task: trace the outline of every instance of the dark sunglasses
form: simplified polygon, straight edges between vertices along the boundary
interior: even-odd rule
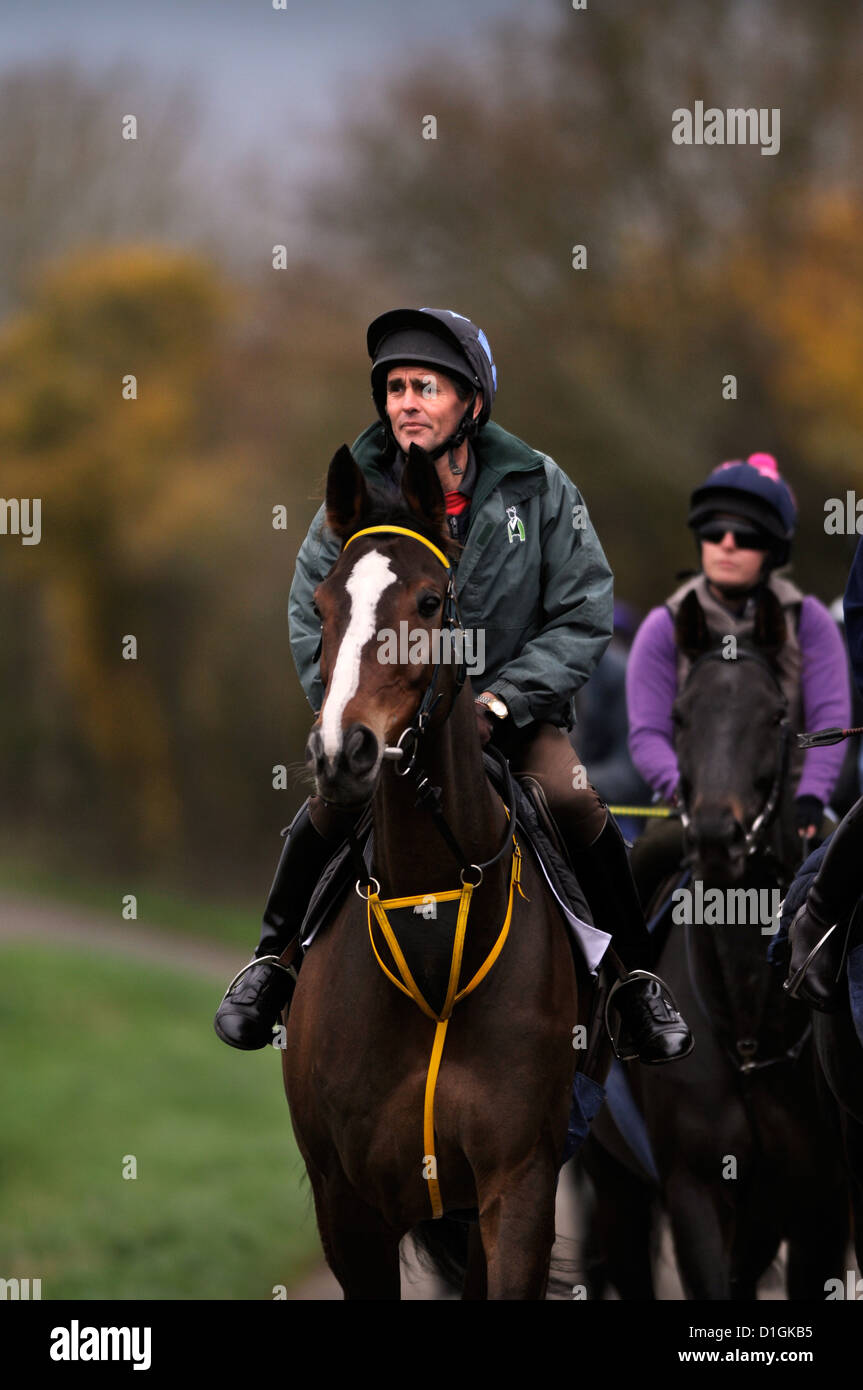
[[[727,533],[731,531],[737,548],[751,550],[769,550],[769,541],[766,535],[754,527],[739,523],[718,521],[704,524],[696,530],[696,534],[699,540],[715,544],[721,543]]]

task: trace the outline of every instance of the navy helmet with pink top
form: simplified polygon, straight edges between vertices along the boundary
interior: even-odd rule
[[[792,490],[780,475],[775,458],[767,453],[755,453],[747,459],[728,462],[713,470],[704,483],[693,490],[687,522],[694,531],[719,514],[732,515],[749,521],[764,534],[770,567],[784,565],[788,560],[797,521],[797,506]]]

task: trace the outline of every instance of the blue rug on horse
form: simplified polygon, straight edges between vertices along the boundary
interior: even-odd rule
[[[850,1004],[853,1021],[861,1046],[863,1046],[863,944],[855,946],[849,953],[847,960],[847,968]]]
[[[645,1173],[655,1182],[659,1181],[658,1173],[644,1118],[635,1101],[624,1068],[620,1062],[614,1059],[608,1074],[606,1085],[608,1106],[617,1129]]]
[[[600,1108],[605,1095],[605,1089],[599,1082],[577,1071],[574,1079],[570,1117],[566,1143],[561,1164],[566,1163],[580,1147],[587,1135],[591,1122]]]
[[[646,929],[652,936],[676,904],[675,893],[688,884],[692,876],[692,869],[688,868],[681,871],[680,875],[675,878],[673,887],[668,889],[663,895],[662,901],[646,923]]]

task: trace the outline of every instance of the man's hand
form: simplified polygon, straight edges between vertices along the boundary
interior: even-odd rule
[[[481,746],[485,747],[491,736],[496,720],[501,720],[508,717],[507,705],[494,692],[484,691],[475,700]]]
[[[493,717],[489,712],[486,706],[475,703],[475,708],[477,720],[477,725],[481,746],[484,748],[490,740],[494,725],[494,721]]]

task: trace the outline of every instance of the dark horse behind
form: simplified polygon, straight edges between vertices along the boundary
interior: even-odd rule
[[[855,981],[860,977],[863,952],[863,800],[849,812],[842,827],[850,836],[839,861],[840,884],[839,891],[844,902],[856,903],[850,915],[839,922],[837,930],[847,932],[846,957],[842,963],[842,975],[834,1007],[828,1012],[812,1010],[811,1016],[816,1052],[821,1071],[838,1104],[843,1146],[850,1180],[857,1263],[863,1271],[863,1043],[852,1013],[849,972],[852,960]],[[817,873],[826,850],[826,845],[807,860],[788,892],[783,911],[783,926],[788,927]]]
[[[400,1298],[400,1242],[407,1233],[428,1227],[433,1185],[443,1213],[427,1248],[455,1256],[469,1229],[464,1298],[537,1299],[544,1297],[555,1230],[555,1189],[566,1139],[576,1060],[572,1031],[590,1017],[592,989],[586,970],[577,974],[564,922],[538,866],[524,853],[519,893],[513,894],[513,835],[503,802],[486,779],[469,680],[459,687],[454,664],[380,663],[377,635],[406,621],[412,632],[444,627],[454,603],[443,497],[433,464],[414,447],[403,472],[400,503],[382,507],[368,494],[363,474],[345,447],[332,460],[327,483],[327,523],[343,542],[341,556],[314,596],[322,624],[321,676],[326,696],[307,745],[318,794],[337,807],[373,806],[373,869],[381,900],[442,895],[474,882],[461,963],[444,962],[462,990],[492,961],[477,988],[452,1009],[433,1097],[433,1154],[423,1116],[427,1113],[431,1055],[439,1024],[392,982],[397,964],[379,937],[376,948],[391,971],[388,979],[372,948],[367,894],[377,888],[358,881],[306,953],[287,1024],[283,1074],[295,1132],[310,1177],[324,1253],[348,1300]],[[415,750],[430,784],[439,788],[443,817],[470,867],[465,870],[416,799],[416,782],[401,775]],[[423,923],[416,978],[440,975],[442,947],[438,923]],[[507,921],[510,929],[496,958],[494,952]]]
[[[788,1240],[787,1292],[790,1299],[824,1299],[825,1281],[843,1270],[849,1216],[832,1101],[819,1081],[806,1009],[783,993],[780,978],[767,964],[772,912],[791,877],[798,856],[788,765],[789,729],[775,664],[785,635],[785,616],[770,591],[762,591],[752,646],[728,661],[713,643],[696,595],[688,595],[677,616],[677,644],[693,663],[673,713],[690,867],[690,922],[683,895],[676,895],[677,922],[670,926],[656,968],[670,986],[696,1037],[693,1054],[671,1067],[630,1069],[632,1088],[645,1120],[658,1174],[658,1196],[670,1220],[679,1272],[687,1295],[696,1299],[750,1299],[783,1240]],[[594,1124],[584,1157],[597,1191],[596,1223],[609,1277],[625,1298],[653,1298],[650,1236],[657,1189],[640,1178],[605,1109]],[[648,910],[659,907],[666,883]]]

